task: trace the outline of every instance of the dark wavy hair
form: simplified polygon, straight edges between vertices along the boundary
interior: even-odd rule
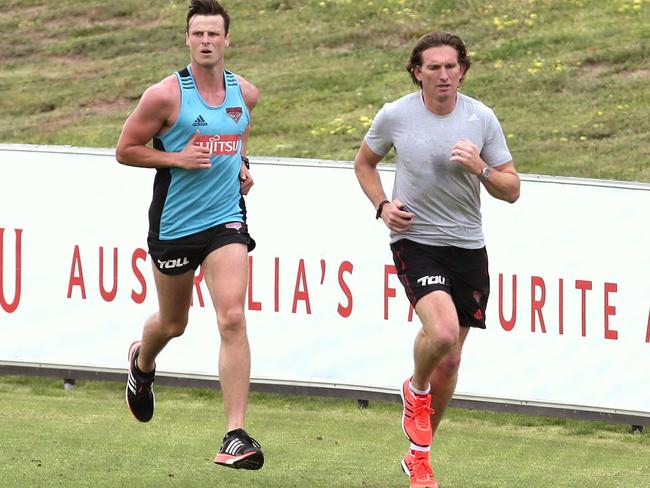
[[[229,33],[230,18],[227,12],[221,4],[215,0],[191,0],[188,9],[186,20],[186,32],[189,32],[189,26],[191,18],[196,15],[219,15],[223,17],[224,21],[225,34]]]
[[[460,65],[464,67],[464,73],[462,80],[470,69],[471,64],[471,60],[468,54],[464,43],[458,36],[445,32],[431,32],[421,37],[417,42],[412,51],[405,68],[409,73],[414,84],[421,86],[421,82],[418,81],[413,72],[415,68],[422,66],[422,53],[429,48],[447,45],[453,47],[456,51],[458,55],[458,61]]]

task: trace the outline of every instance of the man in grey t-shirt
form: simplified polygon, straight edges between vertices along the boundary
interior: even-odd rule
[[[404,407],[402,426],[411,444],[402,462],[402,467],[411,480],[411,487],[434,488],[438,486],[429,463],[429,450],[435,432],[455,389],[462,347],[470,327],[485,328],[485,310],[489,293],[488,263],[482,228],[479,196],[481,183],[492,197],[513,203],[519,198],[520,182],[499,123],[492,110],[479,101],[458,92],[458,88],[471,64],[463,40],[444,31],[424,35],[414,47],[406,68],[420,90],[387,104],[378,112],[355,158],[355,171],[361,187],[390,231],[392,251],[399,278],[422,324],[414,345],[414,368],[412,376],[403,383],[401,391]],[[378,164],[392,147],[396,151],[396,172],[392,200],[387,200],[377,169]]]

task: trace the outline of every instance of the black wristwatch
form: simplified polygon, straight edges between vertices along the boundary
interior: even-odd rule
[[[391,202],[388,200],[383,200],[379,205],[377,208],[376,215],[376,219],[380,219],[383,208],[384,205]]]
[[[249,168],[250,170],[250,165],[249,160],[246,156],[241,156],[241,159],[244,164],[248,170]]]

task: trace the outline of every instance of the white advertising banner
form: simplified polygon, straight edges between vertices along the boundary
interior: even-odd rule
[[[650,392],[645,386],[650,375],[650,185],[561,178],[523,176],[521,198],[514,206],[481,194],[492,284],[486,330],[472,330],[467,340],[456,394],[469,397],[618,412],[650,417]],[[253,379],[396,391],[412,369],[412,343],[419,326],[397,278],[388,245],[388,232],[359,188],[351,164],[252,157],[255,185],[247,199],[250,232],[259,245],[250,255],[250,277],[247,308]],[[128,345],[140,336],[144,321],[157,307],[150,260],[146,252],[147,214],[155,171],[119,166],[110,150],[0,145],[0,362],[27,363],[104,368],[125,368]],[[184,336],[171,342],[158,358],[158,371],[180,374],[216,375],[219,341],[215,316],[205,284],[198,272],[189,325]],[[380,170],[387,192],[391,189],[394,172],[387,166]]]

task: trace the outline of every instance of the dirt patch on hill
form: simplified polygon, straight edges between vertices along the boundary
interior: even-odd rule
[[[94,100],[90,103],[81,105],[82,108],[85,109],[86,113],[97,114],[120,113],[125,113],[131,110],[135,107],[136,103],[132,98],[122,96],[112,100]]]
[[[604,63],[588,63],[590,64],[585,64],[580,67],[581,76],[592,79],[597,78],[604,75],[608,73],[612,70],[612,66],[608,64]]]
[[[621,76],[626,79],[638,79],[642,78],[646,79],[650,79],[650,68],[639,69],[620,73],[620,77]]]
[[[606,63],[596,63],[592,64],[586,64],[581,67],[581,76],[591,79],[598,78],[604,76],[614,76],[626,79],[638,79],[643,78],[647,79],[650,78],[650,68],[641,68],[621,71],[621,67],[619,66]]]

